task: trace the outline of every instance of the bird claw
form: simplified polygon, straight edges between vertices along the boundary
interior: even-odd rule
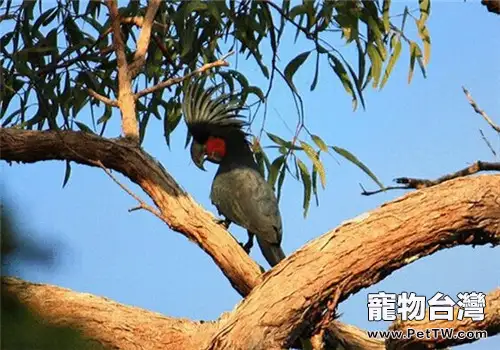
[[[227,230],[229,227],[231,223],[231,221],[227,219],[215,219],[216,224],[221,225]]]
[[[248,242],[244,244],[240,242],[239,243],[240,245],[247,254],[250,254],[251,250],[251,249],[253,246],[253,240],[249,240]]]
[[[253,242],[254,234],[252,233],[248,233],[248,241],[244,244],[240,243],[240,244],[243,248],[247,254],[250,254],[251,249],[253,246]]]

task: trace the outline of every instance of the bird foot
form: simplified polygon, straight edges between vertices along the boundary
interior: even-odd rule
[[[222,225],[226,230],[228,229],[231,223],[231,221],[227,219],[215,219],[215,221],[218,225]]]
[[[248,242],[244,244],[240,242],[239,243],[240,245],[247,254],[250,254],[251,250],[251,249],[253,246],[253,239],[252,241],[248,241]]]
[[[253,242],[254,234],[252,233],[248,233],[248,241],[244,244],[240,243],[240,244],[247,254],[250,254],[251,249],[253,246]]]

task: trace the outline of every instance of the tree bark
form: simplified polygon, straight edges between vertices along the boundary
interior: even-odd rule
[[[47,307],[40,308],[43,313],[49,312],[48,319],[77,323],[86,330],[86,334],[102,343],[126,349],[134,348],[134,344],[148,344],[147,348],[155,348],[156,341],[165,349],[277,349],[291,346],[297,339],[334,326],[349,333],[339,322],[332,322],[332,313],[340,302],[359,290],[374,284],[389,275],[393,271],[439,250],[459,245],[498,245],[500,241],[500,174],[455,179],[433,187],[413,192],[348,222],[314,240],[291,255],[262,277],[259,273],[258,266],[248,257],[234,239],[186,194],[166,172],[163,167],[140,148],[120,140],[107,140],[94,135],[78,132],[45,132],[10,129],[0,129],[0,158],[7,161],[32,162],[47,160],[69,160],[93,166],[99,161],[106,167],[119,171],[143,188],[161,211],[161,218],[173,229],[184,234],[209,253],[238,291],[244,295],[251,292],[235,310],[209,326],[185,320],[175,320],[155,315],[164,325],[149,326],[144,317],[149,318],[152,313],[137,310],[139,323],[134,323],[135,311],[117,311],[120,316],[115,319],[103,315],[102,323],[94,321],[95,310],[114,312],[112,308],[93,308],[89,305],[80,305],[81,313],[69,308],[53,315]],[[28,305],[33,298],[48,299],[51,294],[36,291],[23,294]],[[91,330],[108,323],[124,322],[124,326],[111,326],[101,330]],[[127,329],[127,337],[122,332],[122,328]],[[158,332],[155,338],[149,332]],[[127,326],[130,321],[134,326]]]
[[[0,159],[12,162],[32,163],[50,160],[67,160],[91,166],[98,166],[96,162],[102,163],[105,167],[119,172],[141,187],[151,198],[160,211],[162,220],[173,230],[181,233],[196,243],[209,254],[238,292],[244,297],[259,282],[261,273],[259,266],[252,260],[230,234],[220,225],[216,224],[214,216],[203,209],[189,196],[165,170],[163,166],[139,147],[122,139],[106,139],[89,133],[69,131],[60,132],[54,131],[31,131],[18,129],[2,128],[0,132]]]
[[[326,309],[334,310],[336,305],[361,289],[372,285],[386,277],[395,270],[439,250],[459,245],[500,244],[500,174],[457,179],[429,188],[410,193],[339,227],[317,238],[291,255],[266,274],[263,282],[254,288],[228,320],[212,341],[210,349],[237,349],[256,348],[269,349],[290,346],[299,334],[307,333],[306,328],[321,323],[322,312]]]

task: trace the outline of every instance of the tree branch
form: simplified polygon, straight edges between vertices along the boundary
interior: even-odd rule
[[[482,171],[500,171],[500,163],[488,162],[480,161],[476,161],[475,163],[465,168],[455,172],[442,176],[435,180],[431,180],[411,178],[404,177],[395,179],[396,182],[400,184],[404,184],[407,189],[419,189],[427,187],[431,187],[449,180],[461,177],[472,175]]]
[[[474,100],[469,92],[466,88],[462,86],[463,91],[467,98],[474,111],[483,117],[486,121],[496,132],[500,133],[500,126],[495,124],[491,118],[480,108]]]
[[[460,331],[486,330],[490,336],[500,333],[500,288],[498,288],[487,294],[485,298],[486,302],[485,317],[483,321],[474,321],[469,318],[465,318],[462,320],[457,320],[458,307],[455,308],[454,317],[454,321],[442,320],[431,321],[427,318],[430,313],[426,312],[426,318],[421,321],[410,321],[394,323],[390,328],[394,330],[404,330],[411,328],[420,330],[438,328],[442,329],[453,328],[455,334]],[[442,348],[473,342],[473,339],[446,339],[440,336],[436,338],[432,337],[431,338],[417,339],[414,336],[412,339],[400,340],[392,339],[386,341],[387,348],[397,350],[415,349],[418,344],[420,349],[438,348]]]
[[[118,107],[119,106],[118,101],[114,100],[113,100],[98,93],[94,90],[90,88],[86,90],[88,91],[88,92],[91,96],[107,105],[114,107]]]
[[[229,53],[222,58],[216,61],[205,64],[199,68],[191,72],[184,76],[169,79],[151,87],[145,89],[135,94],[135,98],[137,99],[155,91],[183,82],[183,81],[208,70],[215,67],[229,66],[228,62],[225,61],[225,57],[226,58],[233,53]]]
[[[162,166],[141,149],[122,140],[107,140],[94,135],[80,132],[46,132],[11,129],[0,129],[0,158],[8,161],[33,162],[45,160],[69,160],[89,165],[98,160],[106,167],[120,172],[139,185],[149,195],[160,210],[162,218],[170,227],[192,239],[208,253],[242,295],[252,291],[236,309],[221,321],[217,333],[210,342],[210,349],[245,349],[256,347],[270,349],[289,346],[300,336],[309,336],[321,330],[314,328],[324,316],[324,309],[334,310],[337,304],[362,288],[372,285],[389,275],[393,271],[420,258],[442,249],[458,245],[500,243],[500,175],[460,178],[429,188],[410,193],[367,214],[358,220],[352,220],[316,239],[284,260],[265,275],[260,285],[259,268],[243,251],[236,241],[185,193],[165,171]]]
[[[386,277],[395,270],[439,250],[459,245],[469,245],[500,244],[500,175],[488,175],[454,180],[429,188],[410,193],[367,214],[362,220],[350,221],[311,242],[288,257],[266,274],[263,282],[254,288],[215,336],[209,349],[246,349],[256,347],[274,349],[290,346],[297,336],[307,334],[307,328],[318,323],[332,296],[338,296],[339,303],[361,289],[372,285]]]
[[[111,21],[111,25],[113,29],[113,45],[117,58],[118,80],[118,104],[120,108],[122,120],[122,135],[127,138],[135,142],[139,142],[139,128],[136,116],[135,100],[133,96],[131,81],[132,76],[127,61],[125,50],[125,44],[122,37],[121,28],[121,21],[116,0],[109,0],[105,2],[109,10]]]
[[[130,67],[130,73],[129,73],[132,78],[136,76],[140,70],[144,65],[146,61],[145,57],[150,42],[151,32],[153,24],[154,19],[157,11],[160,4],[160,0],[150,0],[147,9],[142,26],[139,38],[137,44],[137,49],[134,55],[134,60]]]
[[[500,0],[482,0],[481,3],[485,6],[486,6],[488,11],[494,13],[498,15],[500,15]]]
[[[107,347],[114,349],[149,349],[153,350],[178,349],[202,349],[216,329],[213,323],[196,322],[185,319],[166,317],[159,314],[135,307],[128,306],[114,302],[108,299],[85,293],[79,293],[63,288],[50,285],[30,283],[11,277],[2,277],[2,292],[8,292],[17,298],[33,312],[39,315],[47,322],[53,325],[70,327],[79,330],[87,338],[93,339]]]
[[[403,185],[399,186],[389,186],[379,190],[369,191],[363,189],[361,194],[367,196],[384,192],[389,190],[400,189],[406,190],[407,189],[421,189],[434,186],[450,180],[475,174],[484,171],[500,171],[500,163],[492,162],[477,161],[468,167],[467,167],[452,173],[444,175],[434,180],[402,177],[394,179],[395,182]]]
[[[162,220],[173,230],[181,233],[197,244],[210,255],[238,292],[244,296],[259,282],[261,273],[259,266],[247,255],[235,239],[220,225],[216,224],[213,215],[204,210],[186,193],[182,189],[157,161],[139,147],[122,139],[110,140],[88,133],[69,131],[32,131],[2,128],[0,132],[0,159],[11,161],[30,163],[47,160],[70,160],[81,164],[97,166],[99,160],[106,168],[120,172],[142,188],[150,196],[160,212]]]

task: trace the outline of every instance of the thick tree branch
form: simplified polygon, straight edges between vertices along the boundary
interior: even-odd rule
[[[291,345],[299,335],[312,334],[328,304],[334,309],[336,304],[361,289],[379,281],[396,269],[441,249],[461,244],[498,244],[500,240],[500,174],[458,179],[412,193],[367,214],[359,219],[349,221],[338,228],[320,237],[287,258],[267,274],[263,282],[257,286],[238,308],[220,322],[220,329],[211,341],[210,348],[247,349],[254,346],[270,349]],[[236,288],[244,295],[259,282],[259,270],[230,235],[213,222],[213,217],[199,207],[175,182],[156,161],[139,148],[121,140],[107,140],[94,135],[78,132],[45,132],[10,129],[0,129],[0,158],[9,161],[33,162],[52,159],[69,160],[93,166],[99,160],[105,167],[119,171],[143,188],[158,206],[165,222],[197,243],[210,254]]]
[[[159,314],[134,307],[123,305],[104,298],[84,293],[79,293],[63,288],[55,286],[25,282],[19,279],[10,277],[2,277],[2,292],[8,292],[17,298],[30,309],[52,325],[72,327],[82,332],[85,337],[95,340],[112,349],[149,349],[153,350],[176,349],[201,349],[205,345],[216,328],[214,323],[209,322],[205,323],[176,318],[166,317]]]
[[[316,325],[331,298],[341,301],[360,290],[376,283],[387,276],[393,271],[418,259],[440,250],[458,245],[469,245],[500,244],[500,174],[458,179],[408,194],[365,215],[359,220],[351,221],[316,239],[287,258],[268,272],[263,280],[238,307],[212,341],[210,349],[245,349],[255,347],[274,349],[288,346],[311,325]]]
[[[55,286],[28,282],[12,277],[2,277],[2,292],[7,292],[14,296],[35,313],[39,315],[47,322],[53,325],[75,328],[91,339],[111,348],[129,349],[141,346],[150,350],[204,349],[213,335],[231,314],[226,314],[216,322],[200,322],[177,318],[168,317],[142,309],[117,303],[108,299]],[[390,328],[403,330],[409,327],[416,329],[457,327],[455,329],[464,331],[485,329],[492,336],[499,333],[500,321],[500,292],[498,289],[486,296],[485,320],[481,322],[460,322],[452,321],[399,323]],[[330,344],[351,350],[383,350],[387,348],[383,339],[368,339],[366,331],[334,321],[329,327],[330,333],[336,338],[328,340]],[[387,349],[422,349],[428,341],[420,340],[409,342],[388,342]],[[459,344],[460,340],[455,343],[446,342],[447,346]],[[441,341],[438,345],[445,345]]]
[[[486,6],[488,11],[496,14],[500,15],[500,0],[482,0],[481,3],[485,6]]]
[[[430,321],[428,318],[429,313],[426,313],[426,318],[422,321],[410,321],[394,323],[390,328],[394,330],[405,330],[409,328],[418,330],[431,329],[442,329],[453,328],[456,335],[460,331],[484,330],[488,332],[488,336],[492,336],[496,334],[500,333],[500,287],[487,294],[485,298],[486,299],[485,318],[481,321],[474,321],[469,318],[465,318],[462,320],[457,320],[458,308],[455,308],[455,316],[453,321],[444,320]],[[417,339],[415,337],[410,340],[387,340],[387,348],[393,350],[421,349],[440,348],[473,342],[473,339],[446,339],[442,337],[433,338]]]
[[[160,211],[163,220],[172,229],[181,233],[196,243],[211,256],[236,290],[242,295],[246,295],[258,282],[261,274],[259,267],[244,251],[235,239],[220,225],[216,224],[213,216],[202,208],[187,194],[180,187],[158,162],[139,147],[119,139],[115,140],[105,139],[89,133],[66,131],[62,132],[48,131],[43,132],[14,129],[0,129],[0,158],[4,160],[31,163],[47,160],[69,160],[96,167],[99,160],[104,167],[118,171],[140,186],[152,199]]]

